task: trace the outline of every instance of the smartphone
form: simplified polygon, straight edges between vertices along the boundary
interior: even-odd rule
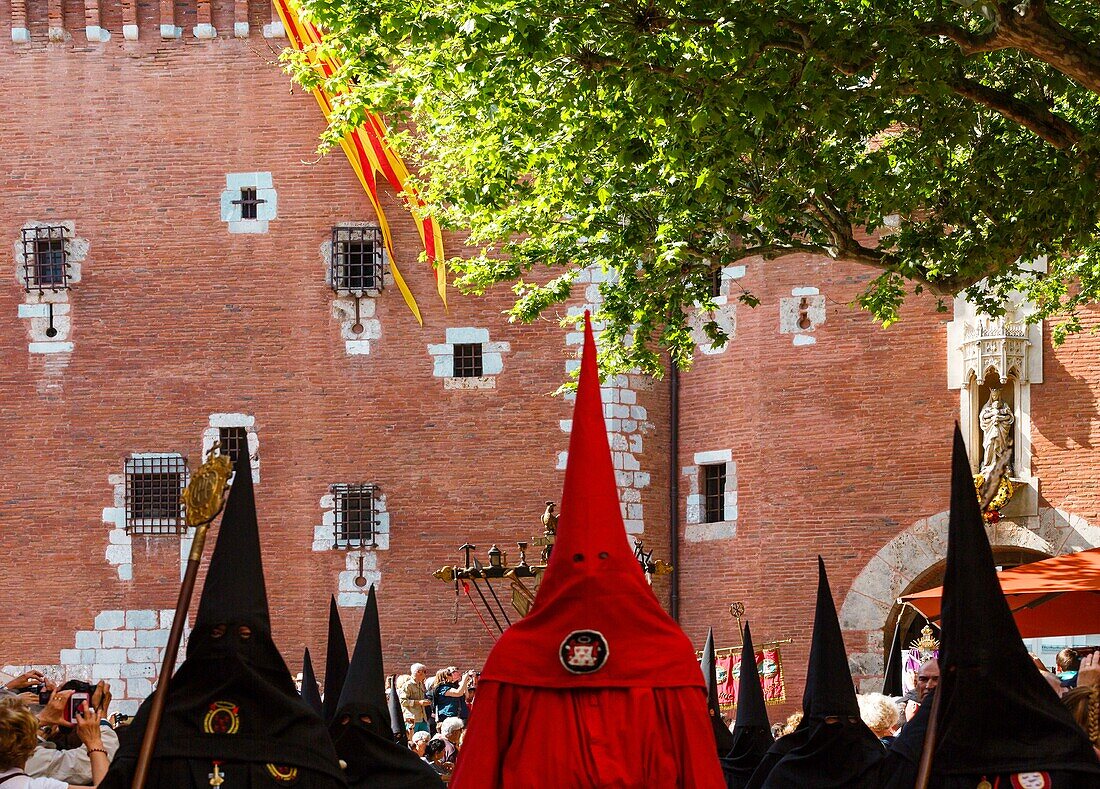
[[[88,706],[90,697],[88,693],[84,692],[74,692],[69,700],[66,720],[71,723],[77,723],[77,714]]]

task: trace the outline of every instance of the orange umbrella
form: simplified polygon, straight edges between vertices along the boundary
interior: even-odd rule
[[[1100,547],[1089,550],[1062,555],[1000,572],[998,578],[1021,635],[1025,638],[1095,634],[1100,632]],[[932,621],[939,620],[943,587],[905,596],[900,600],[911,604]]]

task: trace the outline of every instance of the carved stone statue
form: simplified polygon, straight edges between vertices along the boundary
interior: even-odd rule
[[[1015,419],[1010,406],[1001,397],[1000,388],[991,388],[989,399],[979,413],[979,423],[983,439],[983,455],[979,472],[987,482],[998,482],[1003,475],[1012,473],[1013,439],[1013,428]]]

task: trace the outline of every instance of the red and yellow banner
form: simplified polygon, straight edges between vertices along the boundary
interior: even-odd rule
[[[427,256],[434,268],[437,292],[446,306],[446,273],[442,234],[437,221],[423,212],[425,205],[410,183],[408,170],[387,139],[387,127],[376,113],[368,113],[364,125],[343,137],[341,145],[375,210],[389,257],[393,277],[405,301],[419,323],[423,323],[419,308],[400,271],[394,249],[391,231],[379,199],[377,175],[381,176],[406,202],[416,223]],[[322,57],[314,48],[322,39],[318,28],[302,16],[296,0],[273,0],[293,48],[306,54],[311,64],[326,78],[336,73],[340,65],[334,58]],[[320,85],[313,93],[326,119],[330,119],[333,109],[333,95]]]
[[[756,652],[757,667],[763,689],[765,702],[769,704],[777,704],[786,700],[781,654],[778,648],[767,648]],[[727,654],[716,657],[716,668],[719,704],[722,711],[727,712],[736,708],[739,684],[741,655],[739,651],[735,654]]]

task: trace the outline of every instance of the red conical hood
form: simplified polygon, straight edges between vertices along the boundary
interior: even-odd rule
[[[692,644],[659,604],[630,548],[621,513],[601,401],[594,338],[586,312],[585,342],[571,433],[560,518],[552,554],[530,614],[507,630],[492,651],[483,670],[482,679],[536,687],[705,687]]]

